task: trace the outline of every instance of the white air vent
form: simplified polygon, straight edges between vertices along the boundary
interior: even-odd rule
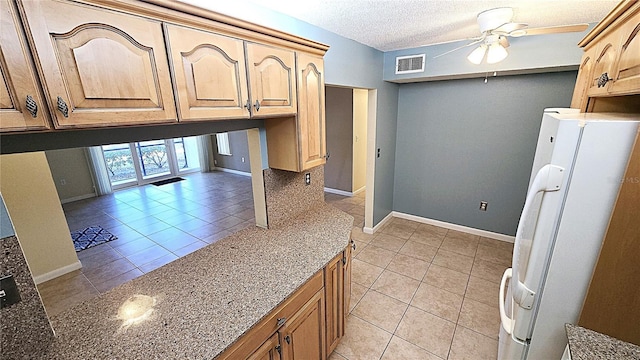
[[[411,73],[424,72],[425,60],[425,54],[419,54],[421,55],[401,56],[396,58],[396,69],[395,74],[406,74]]]

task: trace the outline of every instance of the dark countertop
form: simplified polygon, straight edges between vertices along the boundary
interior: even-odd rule
[[[569,349],[572,360],[595,360],[599,359],[614,360],[636,360],[640,359],[640,346],[625,342],[603,334],[578,326],[570,324],[564,324],[569,342]]]
[[[323,203],[316,208],[269,230],[257,228],[245,229],[86,302],[80,304],[50,319],[57,336],[48,349],[46,359],[165,359],[170,358],[211,359],[218,355],[289,296],[347,246],[353,221],[350,215]],[[123,319],[124,315],[123,304],[130,299],[149,306],[146,319],[141,322],[127,325]]]

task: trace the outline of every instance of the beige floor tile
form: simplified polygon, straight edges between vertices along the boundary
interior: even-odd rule
[[[354,226],[351,230],[351,237],[353,240],[357,240],[366,244],[367,243],[372,240],[376,236],[372,234],[367,234],[363,232],[361,227],[358,227]]]
[[[354,309],[351,314],[356,316],[391,333],[393,333],[399,324],[408,305],[396,299],[375,291],[369,290],[360,301],[358,305]]]
[[[463,304],[458,322],[458,324],[492,338],[497,340],[500,326],[500,317],[498,308],[487,305],[469,298],[465,298]]]
[[[463,300],[463,296],[423,283],[422,282],[411,302],[411,305],[455,323],[458,319],[459,314]]]
[[[355,244],[355,250],[352,251],[352,256],[354,257],[358,255],[367,245],[368,247],[368,243],[365,243],[357,240],[353,240]]]
[[[465,294],[468,281],[469,275],[437,265],[433,264],[429,267],[423,282],[454,293],[461,295]]]
[[[106,292],[118,286],[136,278],[144,274],[137,268],[130,271],[113,278],[101,283],[94,284],[95,288],[102,293]]]
[[[350,307],[349,311],[351,312],[359,302],[368,290],[368,288],[359,284],[352,282],[351,287],[351,292]]]
[[[439,249],[437,253],[432,262],[434,264],[448,268],[454,270],[468,274],[470,273],[474,259],[475,258],[471,257],[440,249]]]
[[[476,255],[476,259],[479,259],[495,263],[503,266],[510,267],[512,262],[512,251],[491,246],[484,244],[479,244]]]
[[[368,288],[371,286],[384,270],[383,268],[378,267],[357,259],[352,259],[352,281]]]
[[[438,248],[441,244],[447,231],[446,229],[441,228],[434,226],[425,224],[421,224],[410,237],[409,240],[416,242],[421,243],[432,246]]]
[[[391,251],[372,245],[369,245],[361,251],[356,257],[356,259],[369,263],[369,264],[384,268],[391,262],[395,253]]]
[[[415,292],[420,284],[418,280],[389,271],[385,270],[371,287],[371,289],[401,301],[407,304],[409,304]]]
[[[468,298],[475,300],[490,306],[497,307],[499,306],[499,283],[497,283],[486,280],[472,276],[470,277],[465,296]]]
[[[510,252],[514,251],[513,250],[513,245],[515,245],[511,242],[503,241],[489,238],[485,237],[480,237],[479,242],[480,244],[485,245],[491,247],[498,248],[505,251]]]
[[[393,259],[386,269],[409,277],[418,280],[422,280],[429,267],[430,263],[413,257],[402,254],[397,254]]]
[[[399,253],[420,259],[424,261],[431,262],[436,254],[438,248],[423,244],[411,241],[407,241],[407,243],[400,249]]]
[[[405,219],[398,217],[393,217],[391,221],[392,225],[393,224],[401,225],[409,229],[415,230],[415,229],[421,225],[420,223],[412,220]]]
[[[350,360],[364,360],[379,359],[393,335],[355,316],[351,315],[346,320],[345,335],[336,348],[335,352]]]
[[[49,317],[54,316],[71,307],[76,304],[94,297],[99,294],[96,289],[80,270],[77,270],[57,278],[43,283],[37,286],[47,313]]]
[[[408,342],[394,335],[391,340],[381,359],[382,360],[440,360],[442,359],[415,345]]]
[[[410,306],[407,310],[395,334],[403,339],[424,349],[444,359],[447,357],[455,329],[455,324],[429,313],[414,307]]]
[[[443,243],[441,244],[440,249],[449,251],[463,255],[473,257],[475,256],[478,245],[478,240],[476,239],[458,238],[454,237],[450,238],[447,234],[444,239]]]
[[[456,329],[448,360],[493,360],[497,358],[498,352],[498,341],[483,335],[459,325],[456,328]]]
[[[328,358],[328,360],[349,360],[343,356],[339,354],[335,351],[333,351]]]
[[[446,238],[454,238],[468,240],[478,243],[480,236],[464,232],[453,230],[448,230],[446,234]]]
[[[493,282],[500,283],[502,276],[504,272],[507,268],[507,266],[499,264],[476,258],[471,271],[471,275],[477,277]]]
[[[413,226],[410,224],[398,222],[393,220],[381,230],[382,233],[398,237],[404,239],[408,239],[414,232],[417,226]]]
[[[394,252],[398,252],[407,241],[408,240],[385,234],[379,234],[371,240],[370,245],[372,245],[386,249]]]

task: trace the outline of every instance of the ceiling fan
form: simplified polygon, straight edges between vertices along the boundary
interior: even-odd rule
[[[471,38],[472,42],[436,56],[433,58],[436,58],[473,45],[481,44],[469,54],[467,58],[472,64],[480,64],[486,56],[486,62],[490,64],[496,63],[505,59],[508,55],[506,49],[509,45],[508,37],[517,37],[535,35],[584,31],[588,26],[588,24],[580,24],[533,28],[528,28],[528,24],[522,23],[512,22],[514,12],[512,7],[501,7],[483,11],[477,15],[477,21],[482,35],[475,38]]]

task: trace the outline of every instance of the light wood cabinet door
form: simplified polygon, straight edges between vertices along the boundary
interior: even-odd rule
[[[261,347],[246,359],[248,360],[281,360],[280,353],[279,334],[276,333],[269,338],[265,343],[260,346]]]
[[[610,86],[609,91],[616,94],[638,93],[640,86],[640,10],[634,14],[619,30],[621,34],[621,42],[614,80]]]
[[[243,41],[241,40],[193,29],[172,25],[165,25],[167,37],[167,47],[170,53],[180,121],[198,120],[249,118],[249,111],[247,107],[249,100],[246,73]]]
[[[596,47],[595,60],[593,66],[594,68],[589,79],[589,84],[587,90],[587,95],[590,96],[606,95],[608,92],[610,81],[605,81],[605,79],[613,79],[613,73],[616,57],[617,59],[618,39],[618,32],[613,32],[601,40],[601,41]]]
[[[320,290],[295,314],[291,317],[279,331],[280,335],[280,342],[282,353],[282,360],[322,360],[326,359],[325,345],[325,336],[324,291]]]
[[[344,299],[343,295],[345,290],[344,286],[343,255],[341,254],[332,260],[325,268],[325,282],[326,330],[327,354],[330,354],[338,344],[344,333]]]
[[[0,132],[45,129],[50,128],[47,114],[48,108],[41,96],[35,73],[31,65],[29,52],[22,34],[19,17],[12,3],[7,0],[0,0],[0,73],[2,77],[2,84],[0,84]]]
[[[298,96],[299,104],[298,115],[300,158],[302,163],[301,170],[305,170],[326,163],[325,115],[325,103],[323,58],[310,55],[303,53],[298,53],[297,64],[298,74]]]
[[[349,315],[351,303],[352,265],[352,255],[354,250],[356,246],[354,241],[352,238],[348,247],[346,248],[345,253],[346,262],[343,269],[344,281],[343,285],[344,295],[343,307],[344,309],[344,322]]]
[[[293,51],[247,42],[246,47],[247,63],[249,78],[251,102],[252,106],[251,113],[252,117],[271,117],[279,115],[296,114],[295,71],[295,56]]]
[[[37,55],[46,87],[45,92],[54,108],[54,125],[59,128],[90,127],[130,124],[141,124],[176,121],[176,114],[164,41],[160,22],[85,5],[58,1],[23,1],[24,13],[29,24]]]
[[[588,101],[587,90],[592,75],[594,60],[594,56],[597,48],[593,47],[585,53],[582,58],[577,77],[571,104],[571,108],[576,108],[582,110],[580,111],[585,113]]]

